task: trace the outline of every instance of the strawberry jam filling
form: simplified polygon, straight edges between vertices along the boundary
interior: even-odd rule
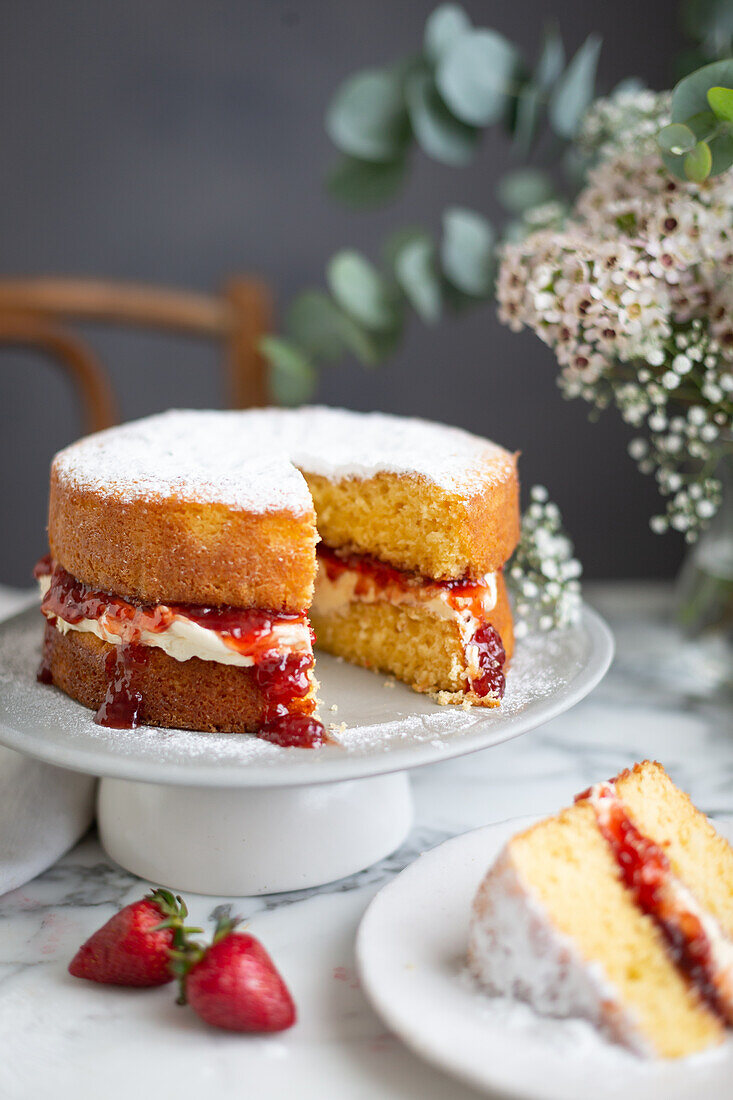
[[[719,971],[715,962],[712,942],[699,915],[688,908],[679,892],[674,889],[675,879],[668,857],[662,848],[640,832],[629,817],[612,781],[594,786],[576,797],[576,801],[589,799],[595,811],[599,829],[609,845],[618,865],[621,879],[632,894],[636,905],[653,920],[662,933],[671,959],[706,1004],[720,1017],[727,1021],[729,1014],[721,994]]]
[[[460,625],[466,656],[469,689],[478,697],[502,698],[505,690],[505,651],[499,633],[487,619],[487,600],[490,590],[486,582],[465,577],[456,579],[436,579],[396,568],[369,555],[342,553],[320,543],[317,548],[320,565],[331,583],[348,573],[354,576],[353,598],[367,600],[377,598],[399,604],[406,595],[417,602],[427,602],[436,598],[442,599],[455,614]]]
[[[291,713],[311,690],[312,649],[283,648],[278,642],[276,628],[285,625],[305,628],[312,644],[312,636],[306,614],[183,604],[159,605],[135,604],[86,585],[58,566],[54,568],[49,557],[40,561],[33,572],[37,579],[51,576],[51,582],[40,607],[52,628],[58,618],[72,627],[86,620],[98,620],[107,633],[116,635],[120,640],[106,657],[107,693],[94,719],[97,723],[115,728],[134,728],[139,722],[143,699],[141,687],[142,673],[149,659],[150,646],[143,643],[143,635],[164,633],[175,620],[187,620],[215,633],[226,647],[252,661],[255,682],[265,697],[265,715],[258,735],[279,745],[309,747],[319,745],[325,736],[322,724],[310,715]],[[53,636],[47,628],[42,663],[37,677],[42,682],[51,683],[50,644]]]

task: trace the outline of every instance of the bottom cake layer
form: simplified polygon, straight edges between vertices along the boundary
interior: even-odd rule
[[[265,719],[267,698],[257,683],[255,669],[193,658],[179,662],[158,648],[145,647],[145,660],[135,666],[135,690],[141,695],[137,718],[140,724],[210,732],[248,733],[260,731]],[[44,643],[44,665],[53,684],[85,706],[97,710],[104,703],[110,680],[110,661],[114,662],[117,647],[101,640],[92,634],[73,631],[63,634],[51,623],[46,623]],[[304,698],[293,700],[288,709],[292,715],[311,715],[315,708],[315,696],[312,692]]]
[[[385,601],[365,602],[357,600],[331,614],[319,614],[317,603],[311,608],[310,617],[315,631],[317,647],[357,664],[392,674],[418,691],[438,694],[440,702],[453,703],[469,702],[474,705],[497,706],[500,700],[491,696],[479,696],[467,690],[466,646],[455,621],[439,617],[420,606],[395,605]],[[487,622],[500,636],[508,662],[513,652],[514,642],[512,614],[503,577],[497,577],[497,599],[495,607],[487,616]]]

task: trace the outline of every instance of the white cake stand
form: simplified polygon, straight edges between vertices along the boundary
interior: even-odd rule
[[[142,727],[132,731],[109,730],[94,724],[92,713],[54,688],[35,683],[43,624],[35,607],[0,624],[0,744],[61,767],[100,777],[98,820],[102,844],[113,859],[140,877],[178,890],[217,895],[241,896],[297,889],[332,881],[366,867],[396,849],[410,830],[412,811],[407,769],[484,749],[531,730],[572,707],[597,685],[607,670],[613,655],[613,638],[602,618],[586,607],[578,626],[519,642],[500,709],[442,707],[384,675],[363,670],[322,654],[318,658],[322,720],[333,723],[336,742],[315,750],[283,749],[250,735],[220,735]]]

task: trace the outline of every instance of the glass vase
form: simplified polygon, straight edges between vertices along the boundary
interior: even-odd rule
[[[684,563],[677,582],[676,618],[685,640],[685,658],[689,665],[689,678],[695,681],[699,694],[733,693],[733,439],[726,440],[721,451],[716,473],[722,484],[722,504],[710,525],[691,548]]]

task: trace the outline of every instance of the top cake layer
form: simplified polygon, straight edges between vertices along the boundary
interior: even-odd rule
[[[513,550],[518,528],[516,458],[497,446],[460,430],[419,420],[322,408],[217,412],[174,411],[88,436],[57,454],[52,469],[49,532],[52,554],[68,571],[87,583],[142,601],[171,601],[299,609],[310,603],[314,566],[314,501],[321,535],[329,544],[372,553],[397,566],[435,576],[478,575],[498,568]]]
[[[125,500],[167,499],[175,495],[203,503],[215,503],[259,513],[285,511],[309,513],[313,505],[299,470],[334,481],[350,478],[365,480],[380,472],[421,477],[446,491],[470,495],[485,488],[492,475],[498,484],[514,471],[514,457],[499,446],[456,428],[422,420],[377,413],[362,414],[323,406],[294,409],[259,409],[243,411],[212,411],[174,410],[100,432],[74,443],[56,456],[55,466],[69,485]]]

